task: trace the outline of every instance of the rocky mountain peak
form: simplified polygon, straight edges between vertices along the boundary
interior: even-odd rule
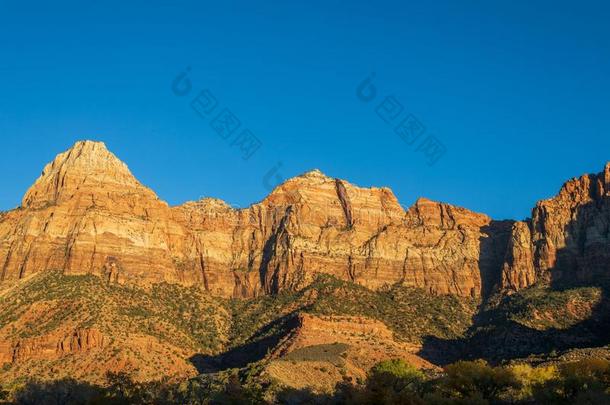
[[[342,179],[330,177],[326,175],[317,168],[298,176],[289,179],[276,188],[263,200],[264,204],[278,205],[295,204],[302,204],[324,210],[339,204],[345,208],[352,205],[362,211],[382,209],[393,216],[404,216],[404,211],[391,189],[386,187],[360,187]]]
[[[300,176],[298,177],[313,178],[311,177],[325,178],[329,178],[323,172],[318,169],[314,169],[304,173]]]
[[[22,207],[38,207],[57,203],[70,198],[79,193],[106,194],[110,192],[125,193],[141,192],[155,198],[154,193],[140,184],[131,173],[127,165],[120,160],[108,150],[103,142],[85,140],[76,142],[70,149],[57,155],[55,159],[44,167],[41,175],[26,193],[22,201]]]

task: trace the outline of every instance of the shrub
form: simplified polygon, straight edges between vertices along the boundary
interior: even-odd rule
[[[602,359],[585,359],[580,361],[561,364],[558,368],[559,374],[558,378],[550,380],[545,384],[533,392],[537,402],[559,404],[588,403],[595,404],[610,403],[610,395],[607,391],[610,386],[610,362]]]
[[[409,403],[418,404],[423,402],[420,396],[420,392],[424,379],[424,374],[410,364],[401,359],[395,359],[380,362],[371,369],[368,376],[364,393],[365,403],[393,404],[398,403]]]
[[[446,367],[445,371],[446,375],[442,382],[442,386],[451,397],[463,398],[465,399],[474,398],[492,401],[496,401],[505,392],[511,389],[519,388],[519,384],[514,374],[508,369],[499,367],[495,368],[490,366],[483,360],[471,361],[460,361]]]
[[[540,390],[544,385],[558,377],[558,372],[557,367],[553,365],[547,366],[533,367],[527,364],[520,364],[509,367],[509,369],[515,377],[519,387],[513,391],[512,396],[518,400],[527,400],[533,396],[535,391]]]

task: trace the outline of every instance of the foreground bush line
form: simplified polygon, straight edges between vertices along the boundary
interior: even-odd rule
[[[311,390],[299,390],[281,387],[271,381],[266,381],[260,376],[261,364],[250,370],[232,371],[210,376],[203,376],[180,383],[171,383],[166,380],[143,383],[134,382],[126,373],[109,373],[104,387],[68,379],[46,382],[31,380],[26,382],[12,392],[0,391],[1,398],[8,404],[49,404],[58,405],[91,404],[254,404],[266,403],[295,404],[448,404],[610,404],[610,362],[602,359],[588,359],[556,365],[533,367],[526,364],[493,367],[482,361],[460,361],[446,367],[439,376],[427,376],[404,361],[398,359],[381,362],[371,369],[366,380],[354,383],[348,380],[338,384],[333,394],[317,393]]]

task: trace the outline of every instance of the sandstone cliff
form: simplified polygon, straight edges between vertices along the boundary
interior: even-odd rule
[[[68,274],[95,273],[112,282],[144,285],[164,281],[186,285],[200,285],[215,295],[246,297],[305,287],[319,273],[325,273],[375,289],[396,283],[422,288],[434,294],[453,294],[476,297],[484,296],[496,288],[519,289],[540,280],[551,280],[550,274],[571,274],[582,279],[602,272],[609,262],[608,236],[610,165],[603,174],[585,176],[567,183],[557,197],[537,204],[531,222],[492,221],[490,217],[446,204],[420,199],[408,210],[403,209],[389,188],[362,188],[315,171],[287,180],[262,201],[245,209],[235,210],[220,200],[206,199],[171,208],[135,179],[127,167],[99,142],[81,141],[47,165],[39,178],[24,196],[21,207],[0,217],[0,278],[5,283],[40,271],[61,270]]]
[[[196,277],[191,274],[182,274],[174,263],[180,259],[183,246],[189,235],[183,227],[171,220],[171,211],[167,204],[159,200],[153,192],[140,184],[131,174],[126,166],[105,148],[104,144],[85,141],[76,144],[45,167],[40,177],[27,192],[19,209],[7,213],[0,224],[0,262],[2,280],[22,278],[28,274],[47,270],[60,269],[68,273],[96,273],[115,281],[136,283],[154,281],[193,282]]]
[[[533,210],[531,221],[517,223],[513,229],[505,264],[503,270],[503,288],[516,289],[526,287],[538,281],[545,283],[580,283],[609,278],[610,260],[610,162],[601,173],[585,175],[571,180],[565,183],[556,197],[538,202]]]

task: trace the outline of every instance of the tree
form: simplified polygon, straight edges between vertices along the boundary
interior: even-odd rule
[[[534,367],[527,364],[518,364],[508,367],[515,377],[519,386],[519,388],[512,393],[515,400],[531,400],[533,397],[535,392],[539,390],[551,381],[559,377],[558,371],[555,365]]]
[[[607,391],[610,386],[610,362],[602,359],[585,359],[579,361],[561,364],[558,368],[558,378],[549,381],[534,392],[534,396],[538,402],[557,404],[597,404],[610,403],[610,395]]]
[[[137,395],[139,386],[134,382],[129,374],[125,372],[108,372],[106,375],[107,386],[106,393],[106,399],[109,403],[116,404],[130,404]]]
[[[482,399],[486,401],[494,401],[498,400],[499,396],[510,389],[519,387],[519,383],[512,372],[508,369],[499,367],[495,368],[490,366],[483,360],[478,360],[474,361],[460,361],[448,366],[445,368],[446,376],[441,384],[450,396],[464,399],[473,398]]]
[[[425,378],[424,374],[419,370],[410,364],[401,359],[394,359],[380,362],[371,369],[368,376],[364,393],[365,403],[394,404],[421,404],[423,401],[420,396],[420,391]]]
[[[51,381],[44,381],[30,380],[22,387],[15,392],[14,396],[14,400],[16,404],[31,405],[45,404],[52,405],[59,405],[82,404],[99,394],[99,388],[84,382],[79,382],[70,378]]]

